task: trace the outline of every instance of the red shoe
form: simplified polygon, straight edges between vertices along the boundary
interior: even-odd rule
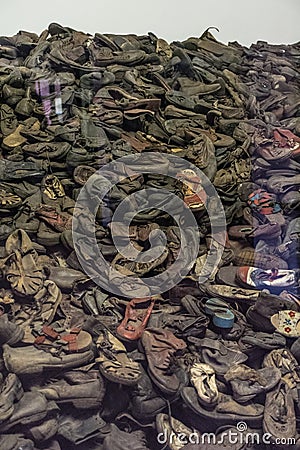
[[[118,326],[117,331],[118,336],[123,339],[130,340],[130,341],[139,339],[144,331],[149,319],[155,303],[155,298],[147,297],[145,298],[136,298],[132,300],[127,304],[124,318],[120,325]]]

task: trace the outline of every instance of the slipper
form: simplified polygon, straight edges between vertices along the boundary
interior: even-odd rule
[[[300,313],[295,311],[289,310],[282,310],[275,314],[270,318],[272,324],[276,329],[280,333],[288,337],[294,337],[296,338],[300,336]]]
[[[99,329],[99,335],[96,343],[99,353],[99,357],[95,359],[99,364],[99,370],[104,377],[113,382],[128,385],[135,385],[142,375],[139,364],[128,357],[125,347],[114,335],[104,328],[101,332]]]
[[[136,340],[140,338],[146,326],[154,306],[155,302],[155,298],[147,297],[145,298],[140,298],[134,299],[129,302],[126,307],[125,316],[123,320],[117,329],[117,333],[120,338],[128,340]]]
[[[296,277],[296,271],[292,270],[278,269],[272,269],[264,270],[256,267],[244,266],[238,268],[236,272],[236,279],[239,284],[247,288],[262,289],[267,289],[273,291],[280,291],[287,288],[295,286],[297,282]]]
[[[210,365],[202,363],[194,363],[190,370],[190,377],[191,383],[197,391],[198,397],[199,402],[208,408],[213,407],[217,403],[219,394],[218,389],[216,384],[215,371]]]
[[[214,325],[220,328],[232,328],[234,323],[235,317],[231,310],[228,307],[227,303],[217,298],[211,298],[206,302],[204,307],[207,314],[212,316],[213,322]]]

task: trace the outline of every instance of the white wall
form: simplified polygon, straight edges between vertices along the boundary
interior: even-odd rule
[[[98,32],[146,34],[149,30],[169,41],[176,40],[182,40],[191,36],[199,36],[208,26],[217,26],[221,32],[214,35],[221,41],[226,42],[236,40],[245,45],[249,45],[258,40],[265,40],[271,43],[293,43],[299,40],[300,0],[125,0],[19,0],[1,0],[0,35],[12,35],[21,29],[40,33],[51,22],[57,22],[70,27],[91,33]]]

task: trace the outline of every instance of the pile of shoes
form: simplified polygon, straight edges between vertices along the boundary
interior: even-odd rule
[[[235,430],[239,421],[261,439],[256,448],[265,449],[262,434],[267,433],[290,448],[297,448],[300,407],[300,295],[299,291],[300,183],[300,45],[273,45],[260,41],[247,48],[234,41],[224,46],[207,29],[200,37],[169,43],[151,33],[145,36],[102,34],[91,35],[52,23],[40,36],[23,30],[11,37],[0,36],[0,346],[0,449],[90,450],[203,449],[246,448],[243,442],[232,444],[225,433],[222,444],[200,443],[204,433],[215,432],[218,443],[223,430]],[[141,296],[142,277],[159,275],[174,264],[182,246],[180,228],[165,210],[165,195],[152,196],[156,206],[132,216],[128,237],[133,248],[142,253],[153,246],[159,256],[147,262],[135,262],[119,252],[111,236],[125,237],[129,227],[112,218],[119,204],[132,194],[152,188],[167,190],[176,195],[193,214],[199,229],[200,243],[198,255],[187,275],[174,287],[158,295]],[[95,235],[101,254],[130,286],[133,298],[126,298],[96,284],[83,270],[75,250],[72,229],[74,208],[83,186],[97,170],[126,155],[135,155],[140,176],[121,166],[113,185],[97,209]],[[168,168],[170,155],[182,158],[201,170],[214,186],[223,204],[227,225],[225,249],[218,233],[212,233],[205,207],[207,198],[196,172],[179,169],[177,179],[157,174],[156,167]],[[221,251],[222,257],[205,284],[197,282],[209,251]],[[139,164],[139,156],[149,152],[149,168]],[[102,187],[95,184],[91,197]],[[132,214],[135,204],[127,206]],[[140,277],[141,284],[131,281]]]

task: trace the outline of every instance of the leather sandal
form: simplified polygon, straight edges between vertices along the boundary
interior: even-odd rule
[[[125,347],[112,333],[105,329],[98,331],[99,336],[96,343],[99,354],[99,357],[95,359],[99,364],[99,370],[104,377],[113,382],[128,385],[135,385],[142,375],[139,364],[128,357]]]
[[[122,339],[129,340],[136,340],[140,338],[146,326],[152,311],[155,303],[155,297],[150,298],[146,297],[148,298],[134,299],[127,304],[124,318],[120,325],[118,326],[117,331],[118,336]]]
[[[34,345],[38,348],[51,351],[53,354],[53,347],[58,352],[62,350],[66,353],[80,353],[89,350],[92,344],[92,337],[88,332],[80,330],[80,328],[73,328],[68,332],[64,332],[60,333],[50,326],[44,325],[41,330],[39,334],[34,341]]]

